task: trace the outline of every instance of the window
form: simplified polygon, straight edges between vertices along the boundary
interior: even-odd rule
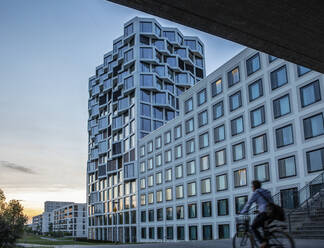
[[[176,179],[182,178],[183,176],[183,167],[181,163],[180,165],[176,166],[175,169],[175,175]]]
[[[264,106],[262,106],[258,108],[253,110],[250,112],[251,128],[254,128],[259,126],[265,123],[265,111]]]
[[[235,197],[235,204],[236,214],[240,214],[240,212],[244,207],[248,200],[248,196],[238,196],[240,197]]]
[[[161,148],[162,144],[162,138],[163,137],[159,136],[155,139],[155,145],[156,149],[157,149]]]
[[[210,166],[209,161],[209,155],[204,155],[206,156],[200,157],[200,171],[204,171],[209,169]]]
[[[191,182],[187,184],[187,193],[188,197],[193,196],[197,195],[196,194],[196,182]]]
[[[140,32],[143,32],[152,33],[152,23],[150,22],[140,22]]]
[[[154,169],[153,168],[153,158],[149,158],[151,159],[148,159],[148,170]]]
[[[148,229],[144,228],[141,228],[141,237],[142,239],[146,239],[147,236],[146,231]]]
[[[162,154],[157,154],[159,155],[156,155],[155,159],[156,163],[156,167],[158,167],[162,165]]]
[[[232,148],[233,156],[233,160],[234,162],[237,161],[241,160],[245,158],[245,146],[244,142],[241,142],[241,143],[233,145]]]
[[[267,152],[267,138],[266,134],[265,134],[252,138],[253,151],[253,155],[257,155],[261,154],[265,152]]]
[[[198,227],[196,226],[189,226],[189,240],[197,240],[198,238]]]
[[[227,190],[228,189],[228,185],[227,174],[222,174],[224,175],[220,175],[216,176],[216,190],[219,191]]]
[[[157,227],[157,239],[163,239],[163,227]]]
[[[163,197],[162,190],[158,190],[160,191],[156,191],[156,201],[157,203],[161,203],[163,201]]]
[[[199,135],[199,148],[201,149],[205,148],[209,146],[209,135],[207,131],[206,133]]]
[[[307,139],[319,136],[324,134],[324,124],[323,115],[322,113],[310,117],[303,120],[304,132],[305,139]]]
[[[142,178],[140,181],[140,185],[141,189],[145,189],[146,186],[145,182],[146,182],[145,178]]]
[[[133,59],[133,49],[130,50],[124,53],[124,61],[125,63]]]
[[[233,111],[241,107],[242,105],[241,91],[239,91],[229,97],[230,111]]]
[[[145,172],[145,168],[146,170],[145,166],[145,162],[141,162],[140,165],[140,170],[141,172]]]
[[[196,172],[196,165],[195,160],[193,160],[188,162],[187,163],[187,167],[186,165],[187,169],[187,176],[192,175],[194,175]]]
[[[213,239],[212,234],[212,225],[203,225],[202,228],[203,235],[201,236],[203,236],[203,240],[211,240]]]
[[[319,83],[319,81],[318,80],[300,88],[301,103],[302,107],[305,107],[321,100],[321,91]]]
[[[165,153],[165,162],[167,163],[172,161],[172,154],[171,150],[167,150]]]
[[[184,196],[184,189],[183,185],[179,185],[177,186],[176,187],[176,199],[182,199]]]
[[[195,152],[195,139],[190,139],[192,140],[188,140],[186,143],[186,154],[190,154],[194,152]]]
[[[169,131],[164,134],[165,145],[169,144],[170,142],[171,144],[171,131]]]
[[[277,57],[270,55],[268,57],[269,63],[270,63],[277,59]]]
[[[177,206],[176,209],[176,215],[177,219],[184,219],[184,206]]]
[[[228,78],[228,87],[231,87],[236,84],[239,83],[240,79],[239,71],[239,67],[236,67],[236,68],[231,71],[230,70],[227,74]]]
[[[314,172],[322,170],[324,170],[324,148],[320,148],[320,149],[315,150],[307,152],[306,151],[307,166],[308,172]]]
[[[145,48],[141,47],[140,50],[140,57],[146,59],[153,59],[153,52],[152,48]]]
[[[168,226],[170,227],[166,227],[166,230],[167,236],[166,236],[168,240],[173,240],[173,226]]]
[[[215,120],[223,116],[224,114],[224,110],[223,101],[221,101],[213,105],[213,119]]]
[[[263,96],[263,89],[262,80],[260,79],[252,83],[248,86],[249,96],[249,101],[251,102]]]
[[[257,53],[246,61],[247,74],[248,76],[259,70],[261,68],[260,63],[260,58],[259,53]]]
[[[163,36],[165,37],[170,41],[175,41],[175,32],[173,31],[163,31]]]
[[[276,89],[288,83],[286,67],[285,65],[281,67],[270,73],[271,86],[272,90]]]
[[[142,90],[141,91],[141,99],[142,101],[150,103],[151,101],[151,99],[150,92],[149,92]]]
[[[151,117],[151,106],[146,104],[141,104],[141,115],[149,117]]]
[[[162,172],[158,172],[157,174],[156,172],[156,183],[157,185],[162,184]]]
[[[192,111],[193,109],[193,98],[191,98],[185,101],[185,113],[188,113]]]
[[[175,140],[180,138],[182,135],[182,127],[183,126],[179,125],[178,126],[174,128],[174,138]]]
[[[150,175],[149,177],[148,175],[148,187],[152,187],[154,183],[153,176],[154,175]]]
[[[192,119],[187,120],[185,124],[185,128],[186,134],[190,133],[194,131],[194,118],[190,118]]]
[[[200,127],[204,126],[208,124],[208,114],[207,110],[204,111],[199,113],[198,116],[198,126]]]
[[[265,182],[270,180],[269,169],[269,164],[267,163],[262,163],[264,164],[255,165],[254,168],[254,175],[255,179],[261,181],[261,182]]]
[[[217,166],[221,166],[226,164],[226,149],[222,149],[215,152],[215,165]]]
[[[219,199],[221,200],[217,200],[218,216],[225,216],[229,214],[229,210],[228,199]]]
[[[132,32],[133,34],[133,24],[132,23],[128,25],[124,28],[124,36],[126,37],[130,35]]]
[[[172,180],[172,168],[170,168],[165,171],[166,172],[165,175],[165,181],[167,182]]]
[[[143,194],[140,196],[141,202],[142,207],[144,205],[146,205],[146,195],[144,194]]]
[[[184,240],[185,238],[184,226],[177,226],[177,240]]]
[[[142,62],[141,63],[141,72],[150,72],[150,64]]]
[[[166,220],[173,220],[173,208],[171,207],[167,207],[166,210]]]
[[[197,204],[195,203],[191,204],[188,204],[188,218],[197,218]]]
[[[141,211],[141,222],[146,222],[146,211]]]
[[[291,111],[290,107],[290,103],[289,94],[286,95],[281,97],[273,101],[274,119],[275,117],[275,119],[290,113]]]
[[[202,202],[202,217],[211,217],[212,215],[212,205],[211,201],[205,201],[207,202]]]
[[[298,65],[297,66],[297,72],[299,77],[300,77],[307,73],[311,71],[311,69],[309,69],[309,68]]]
[[[197,102],[198,106],[199,106],[206,102],[207,100],[207,94],[206,89],[204,89],[200,91],[197,95]]]
[[[214,97],[220,94],[221,92],[222,94],[222,79],[219,79],[215,81],[216,82],[211,83],[211,91],[212,97]]]
[[[150,193],[148,193],[148,204],[153,204],[154,202],[154,193],[152,192]]]
[[[140,149],[140,155],[141,157],[145,156],[145,146],[141,146]]]
[[[222,224],[218,225],[218,238],[221,239],[229,239],[230,237],[230,225],[228,224]]]
[[[210,178],[206,178],[206,179],[201,180],[201,194],[211,193],[209,192],[211,192],[211,180]]]
[[[151,120],[149,119],[141,118],[141,130],[147,131],[150,132],[151,130]]]
[[[214,128],[214,143],[217,143],[225,140],[225,125],[224,124],[217,127]]]
[[[243,116],[241,116],[235,119],[231,120],[231,132],[232,136],[234,136],[244,132]]]
[[[296,176],[296,171],[295,156],[292,156],[284,158],[278,160],[278,164],[279,176],[280,179],[289,177]]]
[[[178,159],[182,157],[182,145],[179,145],[175,147],[175,159]]]
[[[149,239],[154,239],[154,229],[156,228],[152,227],[149,227]]]
[[[165,192],[166,196],[165,195],[166,201],[171,201],[173,197],[172,196],[172,188],[167,188]]]
[[[276,129],[276,142],[277,148],[280,148],[294,143],[293,133],[292,124],[285,126],[281,128]]]
[[[246,186],[247,184],[247,178],[246,169],[244,168],[245,169],[241,169],[234,171],[234,186],[235,188],[238,187]]]

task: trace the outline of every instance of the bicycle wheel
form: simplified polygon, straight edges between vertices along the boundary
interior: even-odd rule
[[[252,236],[247,233],[242,234],[244,235],[238,235],[240,234],[236,233],[233,238],[232,242],[233,244],[233,248],[254,248],[254,244]]]
[[[270,235],[269,239],[268,244],[269,247],[282,248],[293,248],[295,247],[294,240],[286,233],[282,231],[273,231]]]

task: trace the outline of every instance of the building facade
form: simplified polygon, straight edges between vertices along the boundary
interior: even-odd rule
[[[235,218],[247,201],[251,192],[251,180],[257,179],[263,182],[263,187],[269,189],[273,195],[277,194],[280,204],[285,208],[294,208],[298,203],[297,191],[317,175],[324,170],[324,146],[323,142],[324,126],[324,78],[322,74],[269,55],[247,48],[180,96],[179,107],[179,116],[140,140],[138,152],[138,200],[138,242],[221,239],[232,237],[235,232]]]
[[[42,214],[40,215],[34,216],[32,219],[32,230],[40,233],[42,232]]]
[[[88,127],[89,139],[87,173],[88,235],[89,239],[110,240],[125,242],[136,242],[138,218],[137,180],[138,170],[137,149],[140,139],[179,115],[179,96],[205,76],[204,49],[203,43],[196,37],[183,36],[179,29],[162,27],[155,19],[141,18],[137,17],[124,24],[124,35],[113,41],[113,50],[104,55],[104,63],[96,68],[96,74],[89,79],[89,116]]]
[[[66,236],[79,237],[87,237],[87,229],[86,225],[87,221],[86,212],[86,203],[72,203],[56,209],[51,212],[53,216],[53,221],[52,223],[54,232],[63,232]]]

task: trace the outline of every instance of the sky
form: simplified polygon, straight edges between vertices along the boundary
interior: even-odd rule
[[[0,0],[0,186],[5,192],[7,199],[19,199],[24,206],[26,214],[30,217],[42,212],[44,200],[86,202],[87,123],[88,78],[95,73],[95,67],[102,63],[104,54],[112,49],[112,41],[123,34],[123,24],[134,17],[155,17],[138,11],[103,0]],[[185,35],[199,36],[205,45],[207,75],[245,48],[241,45],[156,17],[162,26],[175,26]]]

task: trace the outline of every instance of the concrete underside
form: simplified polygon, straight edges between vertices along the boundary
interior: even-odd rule
[[[113,2],[158,16],[221,37],[284,59],[313,69],[314,70],[324,73],[324,1],[320,0],[309,1],[303,0],[294,1],[284,0],[244,0],[180,0],[107,0]]]

